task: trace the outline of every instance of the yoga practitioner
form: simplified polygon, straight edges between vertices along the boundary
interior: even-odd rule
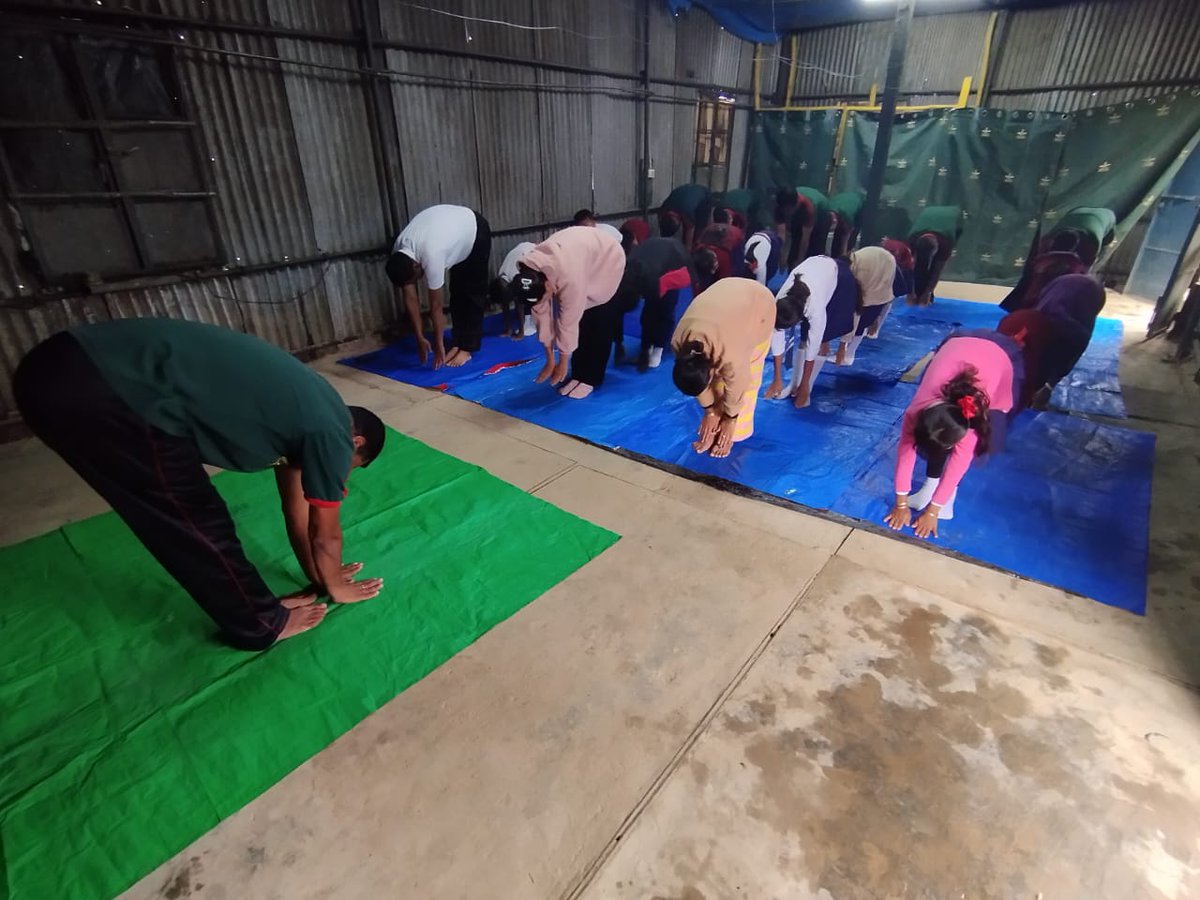
[[[616,343],[615,359],[624,359],[622,326],[625,313],[632,311],[640,300],[644,300],[641,318],[641,347],[637,362],[638,372],[644,372],[660,365],[663,351],[670,341],[675,324],[675,313],[680,289],[694,285],[695,280],[690,268],[690,257],[677,240],[659,237],[647,239],[627,253],[625,271],[613,302],[619,311],[614,339]]]
[[[1088,272],[1101,251],[1114,237],[1116,221],[1114,213],[1109,209],[1079,207],[1065,214],[1046,236],[1035,242],[1035,249],[1030,253],[1020,279],[1015,287],[1001,303],[1002,308],[1010,312],[1035,306],[1047,285],[1059,277],[1070,274],[1084,274]]]
[[[892,287],[893,300],[884,305],[879,316],[866,332],[866,338],[872,340],[877,339],[884,322],[897,301],[915,302],[913,295],[913,276],[914,262],[911,249],[906,242],[892,239],[884,239],[880,245],[892,255],[896,263],[895,275]]]
[[[756,192],[749,189],[735,189],[720,193],[713,198],[713,221],[732,224],[746,231],[751,225],[756,223],[758,207],[758,196]],[[718,219],[718,215],[723,209],[724,213]]]
[[[745,233],[739,228],[729,223],[715,223],[706,227],[697,239],[692,252],[693,265],[699,280],[698,286],[701,291],[722,278],[739,276],[744,273],[745,259]]]
[[[957,241],[961,234],[961,209],[957,206],[926,207],[918,216],[909,238],[909,243],[914,259],[914,303],[925,307],[933,302],[935,291],[946,263],[951,258]]]
[[[491,280],[490,289],[491,304],[501,307],[504,327],[507,333],[514,339],[519,339],[536,334],[536,325],[528,303],[515,297],[510,290],[511,283],[518,271],[518,263],[521,257],[536,245],[527,241],[518,244],[506,255],[495,278]],[[512,324],[510,325],[510,309],[512,313]]]
[[[913,511],[924,510],[913,525],[917,537],[937,536],[937,521],[953,519],[957,487],[973,459],[1002,450],[1008,417],[1021,388],[1021,350],[1011,339],[992,331],[974,330],[956,332],[940,346],[925,370],[919,387],[902,418],[895,473],[895,503],[885,522],[895,531],[910,525]],[[917,454],[926,460],[926,479],[921,489],[910,497],[913,470]]]
[[[776,296],[781,299],[786,298],[803,288],[804,300],[799,337],[794,346],[791,380],[786,393],[793,397],[796,408],[805,408],[810,404],[811,388],[829,352],[829,342],[853,332],[855,312],[859,304],[861,289],[852,272],[848,260],[813,255],[793,269]],[[785,395],[782,380],[782,361],[786,345],[786,334],[779,330],[772,338],[773,377],[764,397],[772,399]]]
[[[696,397],[704,411],[693,447],[696,452],[719,458],[728,456],[733,443],[748,439],[753,434],[753,420],[764,362],[776,321],[776,303],[769,290],[754,281],[734,278],[722,280],[697,296],[680,319],[671,342],[675,357],[673,381],[683,394]]]
[[[839,341],[836,363],[840,366],[848,366],[854,363],[857,350],[867,330],[878,322],[892,300],[897,268],[895,258],[883,247],[869,246],[853,252],[850,256],[850,270],[859,286],[861,299],[856,310],[853,333],[845,336]]]
[[[606,223],[602,223],[597,221],[594,214],[591,210],[585,208],[577,211],[574,215],[572,224],[575,226],[593,227],[617,241],[618,243],[622,243],[623,238],[620,230],[616,227]]]
[[[746,275],[753,278],[766,287],[779,273],[782,257],[782,241],[775,230],[770,228],[761,228],[752,234],[746,242],[744,258]]]
[[[480,214],[464,206],[437,205],[421,210],[407,225],[396,240],[386,265],[387,276],[401,292],[418,345],[418,355],[422,365],[428,360],[431,348],[423,333],[416,282],[424,276],[428,287],[433,334],[433,365],[436,370],[443,364],[453,367],[463,366],[481,346],[484,314],[489,295],[488,270],[491,242],[490,226]],[[447,354],[444,345],[443,289],[448,269],[450,273],[450,305],[453,347]]]
[[[858,236],[859,221],[865,198],[862,193],[855,191],[833,194],[828,200],[828,230],[830,245],[827,252],[835,258],[846,256],[853,248]]]
[[[351,470],[374,460],[384,445],[385,427],[371,411],[346,405],[328,382],[283,350],[257,338],[217,326],[179,320],[141,318],[86,325],[58,333],[31,350],[17,367],[12,388],[26,424],[112,506],[150,553],[213,620],[231,645],[256,651],[319,625],[327,605],[315,602],[321,593],[336,603],[352,603],[376,597],[384,586],[381,578],[354,579],[362,564],[343,564],[339,511]],[[246,473],[274,467],[287,533],[309,588],[278,598],[247,559],[228,509],[204,468],[205,464]]]
[[[545,349],[545,363],[535,379],[556,386],[565,381],[559,393],[573,399],[584,399],[603,383],[621,310],[619,303],[612,303],[625,269],[625,255],[620,245],[593,227],[574,226],[556,233],[530,250],[518,262],[518,273],[511,284],[514,295],[533,304],[539,339]],[[572,372],[567,380],[568,358]]]
[[[1036,308],[1018,310],[1007,315],[996,328],[999,332],[1009,336],[1022,347],[1025,370],[1025,377],[1019,405],[1044,409],[1055,386],[1074,368],[1090,342],[1096,321],[1105,304],[1105,290],[1099,281],[1088,275],[1074,274],[1058,277],[1045,288]]]
[[[621,244],[627,254],[636,246],[650,238],[651,231],[649,223],[645,219],[638,217],[632,217],[623,222],[619,230],[621,235]]]
[[[677,237],[685,247],[691,247],[695,234],[708,226],[711,212],[711,199],[709,189],[700,184],[686,184],[674,188],[659,208],[657,218],[660,237]]]
[[[782,189],[776,193],[775,223],[781,238],[788,240],[787,265],[790,270],[808,256],[824,254],[829,221],[828,210],[828,199],[821,191],[806,187],[799,187],[794,190]]]

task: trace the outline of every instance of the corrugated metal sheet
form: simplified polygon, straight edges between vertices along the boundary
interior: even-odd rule
[[[480,209],[494,229],[503,229],[524,226],[543,220],[543,168],[551,163],[544,158],[552,152],[553,141],[540,139],[538,128],[540,99],[537,90],[537,71],[517,65],[471,62],[469,70],[479,86],[470,93],[474,124],[479,144]],[[504,86],[511,84],[522,85],[518,88]]]
[[[485,0],[379,0],[384,36],[388,39],[422,46],[500,55],[521,59],[536,58],[535,38],[545,33],[530,30],[536,24],[530,4],[499,4]]]
[[[918,17],[914,19],[906,51],[906,57],[900,87],[909,103],[943,102],[957,94],[964,77],[977,79],[989,20],[987,11]],[[886,50],[877,79],[882,87],[887,61]]]
[[[332,263],[326,273],[325,284],[335,341],[344,341],[383,330],[398,318],[398,308],[394,289],[384,272],[385,255],[370,257],[338,260]]]
[[[1141,0],[1135,3],[1106,0],[1011,14],[990,86],[995,91],[1018,91],[993,95],[992,105],[1009,108],[1066,111],[1119,102],[1160,92],[1164,89],[1142,87],[1107,90],[1101,87],[1024,93],[1018,89],[1075,84],[1101,84],[1134,80],[1185,79],[1200,83],[1200,4],[1190,0]]]
[[[614,212],[636,208],[638,204],[638,163],[642,153],[641,128],[641,103],[633,99],[620,99],[603,95],[593,95],[591,99],[592,139],[591,161],[592,207],[598,213]],[[595,87],[610,87],[616,92],[627,85],[610,79],[592,79]],[[570,165],[569,160],[557,160],[556,164]]]
[[[591,174],[593,170],[592,111],[591,97],[587,94],[556,91],[541,95],[541,135],[545,135],[543,172],[546,221],[558,221],[570,218],[573,212],[582,207],[595,208]],[[587,83],[583,76],[547,71],[539,74],[542,83],[554,87],[582,87]]]
[[[327,262],[232,276],[228,279],[233,291],[232,298],[243,315],[244,330],[289,350],[327,345],[335,339],[329,303],[327,277],[334,263]]]
[[[195,113],[202,126],[212,162],[218,196],[218,213],[230,262],[235,265],[267,263],[314,255],[317,247],[283,79],[278,64],[216,56],[181,49],[180,64]],[[196,32],[187,36],[189,44],[274,56],[277,51],[274,39],[246,35]]]
[[[410,210],[416,211],[437,203],[456,203],[479,209],[482,204],[475,120],[471,92],[462,90],[457,81],[466,74],[463,61],[393,50],[388,50],[387,55],[389,69],[417,76],[431,76],[435,79],[455,79],[418,83],[402,79],[391,81],[391,90],[398,130],[397,139],[403,161],[405,189]]]
[[[299,158],[318,253],[349,251],[384,243],[389,238],[375,168],[362,78],[353,74],[285,66],[282,74],[290,120]],[[281,56],[329,65],[355,67],[357,60],[353,48],[279,38],[277,42]]]
[[[799,35],[797,51],[798,68],[793,89],[793,97],[802,98],[805,104],[813,103],[809,98],[843,94],[867,95],[873,82],[883,83],[887,62],[891,23],[869,22],[805,32]]]
[[[701,10],[691,10],[680,15],[676,21],[676,69],[673,77],[684,80],[734,87],[740,85],[742,62],[747,43],[719,27],[709,15]]]
[[[234,295],[234,290],[228,278],[218,277],[151,287],[134,290],[109,292],[103,295],[102,301],[110,317],[114,319],[144,317],[168,317],[219,325],[245,331],[244,318]]]

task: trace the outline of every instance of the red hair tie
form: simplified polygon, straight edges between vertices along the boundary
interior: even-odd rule
[[[978,408],[975,400],[973,396],[967,395],[957,399],[957,404],[962,414],[967,421],[974,419],[978,413]]]

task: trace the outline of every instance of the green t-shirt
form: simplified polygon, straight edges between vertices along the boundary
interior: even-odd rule
[[[1103,247],[1107,240],[1111,238],[1115,230],[1116,220],[1115,214],[1107,208],[1094,208],[1078,207],[1065,214],[1053,228],[1051,233],[1058,232],[1072,227],[1088,234],[1095,240],[1097,247]]]
[[[856,191],[836,193],[829,198],[829,209],[837,214],[845,222],[852,224],[856,223],[865,202],[865,196],[861,193]]]
[[[740,213],[748,217],[757,206],[758,197],[756,193],[749,189],[734,189],[718,194],[713,205],[719,208],[727,208]]]
[[[915,237],[923,233],[930,232],[941,235],[952,241],[956,241],[961,231],[962,215],[960,206],[930,206],[921,211],[913,224],[909,237]]]
[[[327,381],[284,350],[255,337],[217,326],[172,319],[139,318],[81,326],[70,331],[100,371],[111,388],[142,418],[165,433],[194,440],[203,462],[234,471],[259,471],[284,460],[300,468],[305,496],[318,505],[341,502],[353,455],[351,416],[343,400]]]
[[[709,189],[700,184],[686,184],[674,188],[661,205],[660,210],[677,212],[694,223],[698,216],[698,211],[710,198]]]
[[[829,205],[829,201],[826,195],[817,189],[801,186],[796,189],[797,194],[809,200],[813,207],[814,211],[818,218],[828,210]]]

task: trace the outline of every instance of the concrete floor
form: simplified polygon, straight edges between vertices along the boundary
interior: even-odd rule
[[[1164,344],[1128,345],[1122,364],[1130,422],[1158,434],[1152,517],[1149,614],[1142,618],[863,530],[723,493],[458,400],[320,362],[347,400],[377,409],[389,424],[624,536],[615,547],[479,640],[131,889],[125,897],[215,900],[286,898],[645,898],[689,900],[736,898],[1186,898],[1200,896],[1200,529],[1195,516],[1200,476],[1200,395],[1191,374],[1160,363]],[[0,485],[23,485],[0,529],[2,544],[99,512],[103,504],[41,446],[28,442],[0,447]],[[1143,333],[1146,307],[1114,297],[1107,313],[1126,316],[1133,338]]]

